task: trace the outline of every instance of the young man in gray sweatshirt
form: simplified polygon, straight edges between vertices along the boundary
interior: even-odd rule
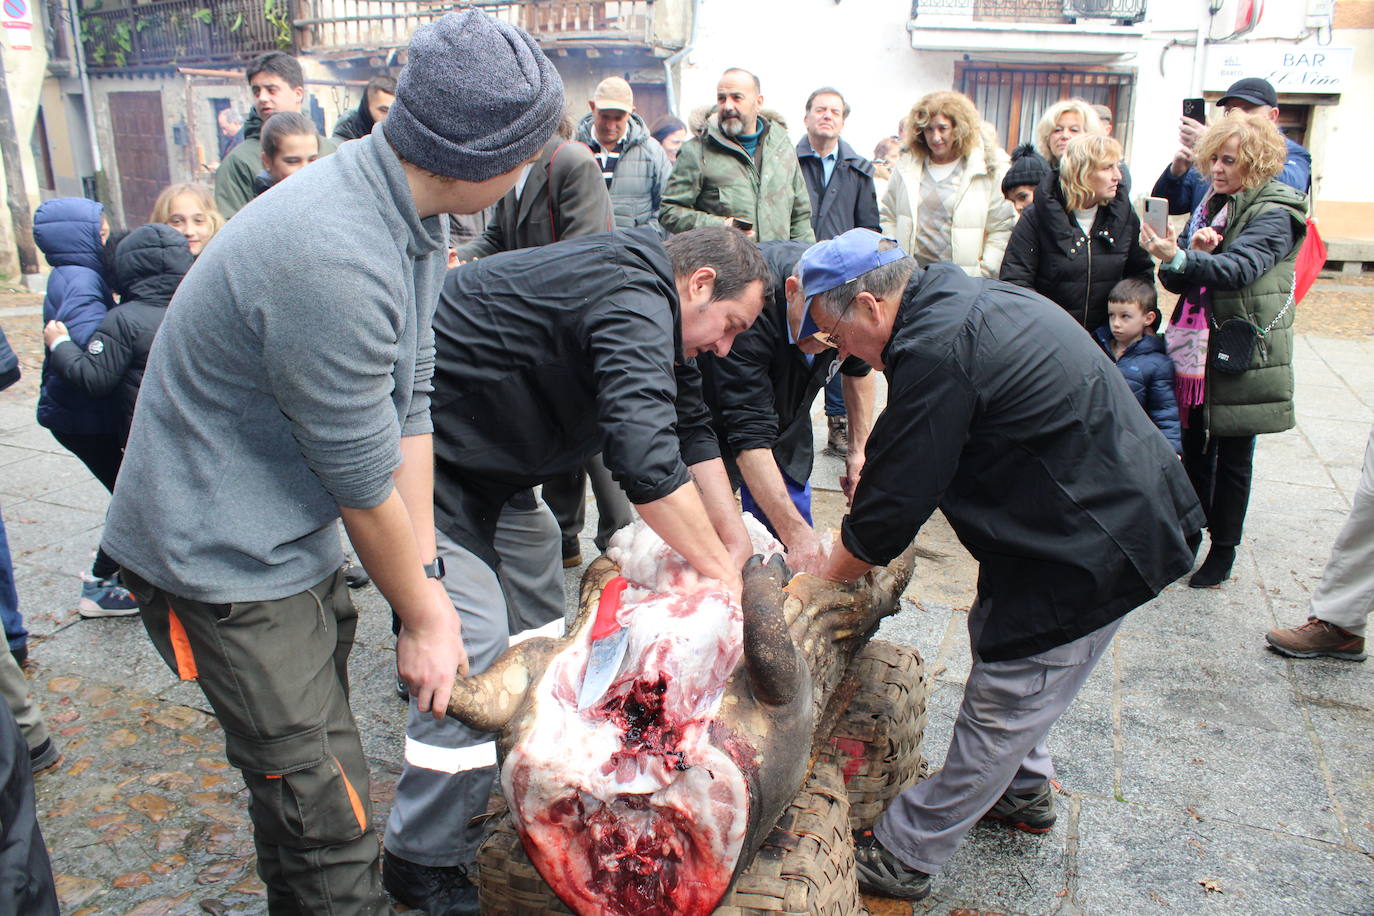
[[[416,30],[389,117],[372,134],[309,166],[275,192],[247,205],[204,252],[178,289],[153,349],[105,532],[105,547],[124,569],[155,647],[182,679],[198,679],[225,730],[227,758],[243,772],[270,913],[385,913],[369,799],[367,766],[348,702],[346,666],[357,618],[343,580],[338,518],[368,571],[402,621],[396,660],[421,709],[442,718],[456,673],[467,671],[458,618],[439,578],[433,517],[430,393],[434,351],[431,321],[446,263],[447,212],[474,213],[500,199],[553,131],[563,109],[562,81],[532,39],[518,28],[467,10]]]

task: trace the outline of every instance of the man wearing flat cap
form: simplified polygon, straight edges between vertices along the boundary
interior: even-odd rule
[[[1171,163],[1156,182],[1151,194],[1168,200],[1170,214],[1194,213],[1210,188],[1210,179],[1194,167],[1193,150],[1207,125],[1184,116],[1180,121],[1180,146]],[[1279,113],[1277,92],[1267,80],[1249,76],[1233,83],[1217,104],[1227,113],[1237,109],[1247,114],[1261,114],[1277,124]],[[1285,136],[1287,151],[1285,165],[1276,179],[1303,193],[1311,193],[1311,155],[1305,148]]]
[[[939,772],[895,798],[874,828],[855,837],[860,887],[882,895],[919,899],[929,894],[931,877],[984,815],[1029,832],[1043,833],[1054,825],[1053,766],[1044,741],[1114,637],[1123,616],[1190,569],[1204,515],[1171,446],[1138,407],[1117,368],[1068,315],[1038,294],[998,281],[969,277],[953,264],[937,263],[922,270],[891,241],[859,228],[809,249],[799,268],[811,319],[844,356],[855,355],[887,375],[890,399],[869,437],[865,464],[840,539],[822,565],[823,577],[846,584],[898,556],[937,507],[980,565],[977,598],[967,617],[973,661],[945,764]]]
[[[456,673],[467,670],[457,615],[439,578],[433,512],[430,397],[434,350],[431,322],[446,263],[447,213],[473,213],[497,201],[542,147],[563,114],[563,89],[557,73],[528,34],[480,12],[450,13],[416,31],[387,121],[241,209],[182,282],[153,348],[105,531],[104,548],[120,563],[155,647],[181,679],[197,679],[225,731],[226,755],[247,783],[260,874],[271,913],[349,914],[386,912],[366,762],[349,704],[346,665],[358,620],[341,573],[340,517],[361,561],[402,622],[396,661],[422,712],[443,717]]]

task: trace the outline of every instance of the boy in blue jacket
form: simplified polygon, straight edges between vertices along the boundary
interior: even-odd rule
[[[1174,369],[1163,339],[1156,335],[1160,322],[1154,285],[1130,277],[1117,283],[1109,295],[1107,324],[1096,329],[1094,336],[1121,371],[1137,400],[1177,453],[1181,453],[1181,436],[1179,416],[1174,390]]]

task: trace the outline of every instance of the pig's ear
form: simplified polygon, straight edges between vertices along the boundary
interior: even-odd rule
[[[448,706],[449,715],[480,731],[498,732],[503,730],[517,712],[531,686],[539,679],[551,658],[567,644],[567,640],[538,637],[524,641],[503,652],[483,674],[467,678],[460,677],[456,680]]]

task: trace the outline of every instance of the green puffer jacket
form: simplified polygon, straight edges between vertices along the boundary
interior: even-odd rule
[[[808,192],[793,145],[782,127],[759,116],[766,128],[759,142],[759,166],[739,144],[723,135],[713,115],[705,132],[686,141],[680,149],[662,203],[659,219],[665,229],[673,233],[722,224],[727,216],[753,221],[756,241],[785,240],[814,241]]]
[[[1236,194],[1221,244],[1213,254],[1189,251],[1181,272],[1160,270],[1163,286],[1178,293],[1189,287],[1206,286],[1212,296],[1213,328],[1232,318],[1245,318],[1262,330],[1273,326],[1254,348],[1250,368],[1239,375],[1216,372],[1208,363],[1205,402],[1208,433],[1217,436],[1246,436],[1285,431],[1295,426],[1293,357],[1295,308],[1284,310],[1294,286],[1296,260],[1306,233],[1307,196],[1273,179],[1265,185]]]

